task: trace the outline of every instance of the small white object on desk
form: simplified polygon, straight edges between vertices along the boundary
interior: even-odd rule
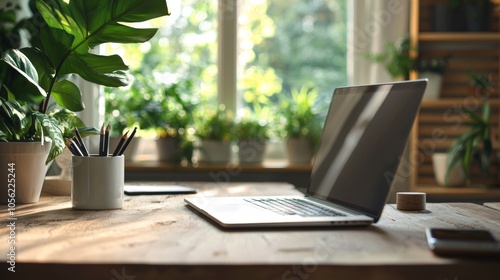
[[[398,192],[396,196],[396,206],[398,210],[413,211],[418,211],[425,210],[426,204],[426,194],[422,192]]]

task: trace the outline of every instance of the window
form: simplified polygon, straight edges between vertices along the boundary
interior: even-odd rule
[[[108,45],[106,51],[110,53],[119,53],[129,65],[136,82],[125,88],[106,88],[106,119],[115,120],[114,131],[120,134],[126,126],[130,126],[130,119],[138,121],[141,128],[154,128],[154,119],[145,115],[145,111],[158,112],[168,111],[157,102],[155,106],[141,104],[142,100],[154,100],[174,83],[186,91],[184,98],[196,104],[198,109],[216,107],[218,102],[234,104],[235,114],[249,113],[266,119],[277,110],[268,110],[291,96],[292,90],[299,90],[303,87],[318,90],[318,109],[325,115],[334,87],[347,84],[346,67],[346,0],[313,0],[309,1],[293,0],[246,0],[242,1],[224,0],[215,1],[185,0],[168,2],[171,16],[156,20],[153,24],[162,26],[156,36],[149,42],[137,45]],[[217,33],[232,27],[220,25],[222,14],[228,11],[238,16],[231,22],[238,31],[237,40],[226,33]],[[234,78],[235,90],[226,90],[229,94],[221,95],[219,82],[226,86],[231,75],[220,73],[237,73]],[[223,52],[218,55],[218,50],[227,51],[232,48],[237,56],[235,63],[218,64],[217,60],[231,55]],[[118,109],[128,106],[142,109],[131,116]],[[230,69],[219,69],[221,65]]]
[[[290,97],[291,90],[303,87],[317,88],[321,104],[327,104],[335,87],[346,84],[346,0],[330,1],[315,0],[311,1],[291,0],[282,1],[268,0],[242,1],[241,10],[238,21],[239,27],[238,62],[239,72],[238,87],[240,108],[251,108],[260,107],[279,102],[282,97]],[[320,110],[326,113],[324,107]]]

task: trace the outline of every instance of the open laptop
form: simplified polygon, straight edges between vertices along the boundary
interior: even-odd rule
[[[232,228],[260,227],[315,226],[342,226],[367,225],[377,222],[380,218],[400,162],[427,84],[427,80],[415,80],[399,82],[337,88],[334,92],[324,126],[321,141],[315,157],[309,185],[305,196],[211,197],[199,197],[185,198],[185,202],[223,227]]]

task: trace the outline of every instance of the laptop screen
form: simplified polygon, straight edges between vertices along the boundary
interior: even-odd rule
[[[355,209],[375,219],[379,218],[387,198],[400,161],[420,103],[426,84],[425,80],[339,88],[335,90],[324,127],[320,145],[316,155],[309,187],[307,193],[311,196],[329,201]]]

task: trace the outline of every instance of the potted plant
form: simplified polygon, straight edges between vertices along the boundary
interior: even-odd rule
[[[442,78],[447,66],[450,56],[446,56],[442,58],[435,58],[425,59],[419,58],[417,64],[417,69],[419,73],[419,78],[427,78],[428,82],[425,93],[423,98],[428,100],[433,99],[439,99],[442,85]]]
[[[34,17],[23,22],[39,20],[37,13],[44,19],[45,23],[31,35],[30,42],[33,47],[18,49],[9,49],[3,52],[0,67],[0,97],[5,108],[9,107],[6,111],[24,112],[23,118],[19,119],[20,114],[7,114],[5,118],[11,122],[3,122],[0,135],[2,141],[17,142],[25,140],[43,142],[50,138],[50,149],[46,162],[50,161],[64,150],[65,146],[61,122],[68,122],[68,118],[56,119],[50,109],[52,99],[61,107],[71,111],[80,111],[84,109],[80,89],[68,78],[74,73],[89,81],[104,86],[122,86],[128,84],[130,80],[129,75],[124,71],[128,69],[119,55],[103,56],[90,53],[91,49],[105,42],[134,43],[147,41],[154,35],[156,29],[139,29],[123,25],[121,22],[140,22],[168,14],[165,0],[156,0],[145,2],[141,0],[130,0],[117,5],[102,5],[101,1],[87,1],[37,0]],[[14,139],[7,137],[20,120],[25,129],[18,131],[23,135]],[[29,170],[29,174],[45,172],[46,170]],[[39,186],[17,185],[17,189]],[[26,168],[17,166],[20,173]],[[7,202],[2,195],[2,203]]]
[[[463,112],[469,117],[471,121],[465,124],[470,127],[453,142],[448,151],[447,168],[446,179],[449,180],[450,174],[453,169],[456,165],[460,166],[464,174],[467,176],[473,160],[476,160],[479,166],[481,171],[485,176],[489,176],[490,168],[490,162],[493,149],[492,144],[491,121],[491,109],[487,99],[482,99],[482,114],[479,115],[465,108],[462,108]]]
[[[197,105],[191,94],[192,90],[192,81],[189,79],[180,79],[171,83],[164,83],[160,82],[153,84],[148,82],[148,77],[154,75],[155,71],[149,70],[139,70],[136,75],[137,78],[132,85],[130,90],[133,94],[134,98],[129,101],[129,105],[134,107],[127,113],[132,113],[133,117],[138,123],[142,130],[152,130],[157,137],[155,141],[159,161],[168,162],[179,162],[183,160],[191,161],[193,150],[192,138],[194,133],[190,132],[193,125],[193,113]],[[145,95],[149,96],[146,100]]]
[[[238,147],[238,157],[240,163],[261,163],[263,160],[266,148],[266,143],[269,138],[267,121],[263,120],[259,120],[247,116],[240,119],[235,126],[236,136]]]
[[[213,111],[203,112],[196,123],[196,134],[199,140],[199,145],[197,148],[199,152],[199,162],[216,163],[228,163],[231,159],[231,152],[233,136],[234,122],[231,114],[225,110],[224,105],[220,105],[217,110]]]
[[[322,123],[319,115],[314,108],[318,93],[317,89],[305,87],[304,85],[300,90],[292,89],[291,95],[291,99],[283,100],[280,111],[283,115],[285,121],[282,134],[286,140],[286,148],[289,162],[294,163],[310,163],[315,149],[319,141],[322,128]]]

